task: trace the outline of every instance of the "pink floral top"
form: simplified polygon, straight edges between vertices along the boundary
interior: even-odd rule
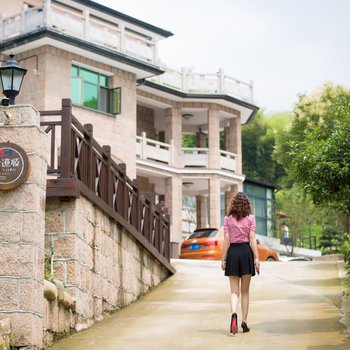
[[[250,231],[256,231],[256,221],[254,215],[251,214],[238,221],[235,217],[231,216],[225,216],[224,223],[224,232],[229,235],[229,239],[230,243],[238,243],[249,242],[249,235]]]

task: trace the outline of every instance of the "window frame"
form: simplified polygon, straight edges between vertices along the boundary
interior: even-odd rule
[[[112,76],[102,73],[96,70],[90,69],[86,67],[73,63],[71,67],[71,95],[72,103],[77,105],[91,110],[116,116],[121,113],[121,87],[111,87],[111,80]],[[97,108],[95,108],[85,105],[86,101],[84,101],[85,91],[85,84],[97,87]],[[73,94],[72,85],[73,80],[77,80],[81,82],[79,82],[80,92],[77,97],[81,100],[79,101],[73,98]],[[91,81],[83,77],[80,72],[82,70],[97,75],[97,83]],[[101,91],[104,91],[105,99],[104,108],[102,108],[102,102]],[[101,76],[106,82],[105,86],[101,85]],[[73,69],[76,69],[76,75],[73,75]]]

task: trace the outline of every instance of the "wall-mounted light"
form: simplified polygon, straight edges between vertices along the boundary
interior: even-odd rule
[[[186,119],[184,120],[189,120],[194,117],[194,115],[189,113],[184,113],[186,114],[182,114],[182,118]]]
[[[10,58],[3,67],[0,68],[0,86],[3,93],[9,100],[10,105],[15,105],[15,97],[19,94],[22,84],[24,76],[28,70],[20,67],[18,63],[14,58],[15,54],[10,54]]]
[[[192,182],[183,182],[182,185],[187,188],[188,188],[188,189],[194,185],[194,183]]]

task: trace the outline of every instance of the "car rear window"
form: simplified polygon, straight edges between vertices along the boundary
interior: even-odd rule
[[[218,230],[198,230],[196,231],[188,237],[188,239],[203,238],[213,237],[217,234]]]

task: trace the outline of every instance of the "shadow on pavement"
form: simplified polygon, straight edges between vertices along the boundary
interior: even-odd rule
[[[299,285],[308,286],[340,286],[341,284],[341,280],[338,278],[333,278],[329,279],[320,279],[316,280],[312,279],[313,280],[308,279],[302,280],[296,280],[292,282]]]
[[[350,337],[348,337],[345,342],[342,343],[344,344],[336,345],[329,345],[331,344],[323,345],[311,346],[306,349],[309,350],[349,350],[350,348]]]
[[[266,321],[254,325],[254,328],[258,329],[267,333],[278,334],[284,334],[297,335],[310,333],[327,332],[342,332],[344,329],[344,327],[334,322],[334,318],[329,318],[327,319],[308,319],[300,320],[284,319],[279,319],[275,321]]]
[[[330,262],[321,263],[317,262],[311,262],[310,267],[313,269],[318,270],[322,270],[324,271],[329,270],[333,270],[335,265]]]

